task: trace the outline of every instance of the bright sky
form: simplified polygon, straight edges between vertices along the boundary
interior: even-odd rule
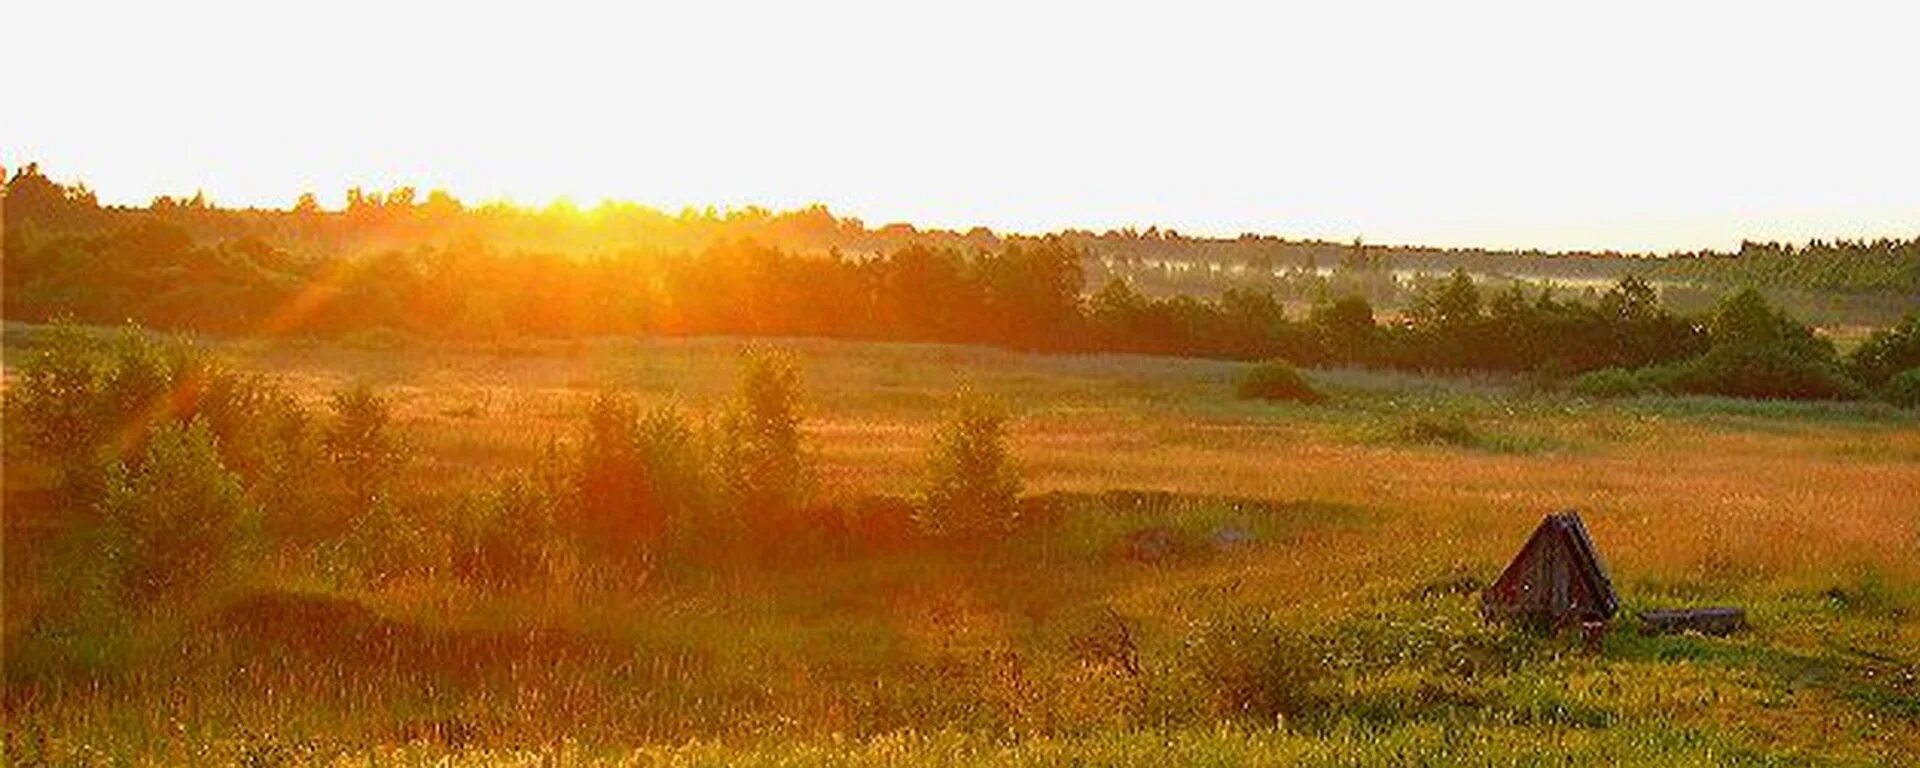
[[[86,180],[109,202],[204,190],[221,204],[287,205],[305,189],[336,205],[349,185],[443,187],[468,200],[629,199],[658,206],[822,203],[869,221],[1024,231],[1158,224],[1197,234],[1267,233],[1400,243],[1661,250],[1734,245],[1738,240],[1920,235],[1920,3],[1446,2],[1169,3],[911,2],[431,3],[393,0],[308,2],[0,0],[6,67],[0,123],[0,164],[38,160],[57,178]]]

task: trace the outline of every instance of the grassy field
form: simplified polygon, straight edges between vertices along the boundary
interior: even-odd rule
[[[1329,400],[1309,406],[1235,400],[1239,364],[1126,356],[1035,356],[970,347],[791,340],[805,380],[807,442],[826,492],[913,492],[934,427],[958,388],[997,397],[1014,413],[1013,445],[1030,493],[1053,493],[1060,517],[985,553],[923,549],[756,570],[675,568],[620,586],[566,578],[511,592],[478,590],[432,573],[370,584],[295,566],[259,568],[219,606],[152,614],[131,635],[142,664],[87,679],[10,684],[5,701],[8,763],[180,763],[401,765],[686,764],[998,765],[1123,764],[1901,764],[1920,747],[1920,416],[1873,404],[1810,405],[1665,398],[1587,402],[1494,380],[1435,379],[1361,371],[1309,372]],[[364,381],[391,396],[418,483],[462,487],[533,462],[549,442],[573,439],[593,391],[610,386],[703,414],[731,390],[743,343],[729,338],[456,348],[280,342],[215,342],[220,353],[318,403],[341,386]],[[1581,509],[1630,611],[1651,607],[1725,603],[1747,607],[1754,629],[1735,638],[1638,637],[1624,615],[1594,654],[1569,639],[1520,636],[1479,622],[1476,596],[1547,511]],[[279,637],[247,594],[323,594],[301,638]],[[1115,553],[1129,534],[1158,526],[1182,543],[1177,554],[1147,564]],[[9,327],[7,356],[32,343],[33,329]],[[10,647],[23,622],[9,609]],[[10,544],[7,569],[26,568]]]

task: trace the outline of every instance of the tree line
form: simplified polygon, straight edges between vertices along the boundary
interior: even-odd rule
[[[891,224],[875,227],[816,205],[780,213],[760,208],[659,210],[631,203],[602,203],[588,210],[563,200],[539,208],[501,202],[467,203],[444,191],[400,187],[388,190],[349,189],[340,209],[323,208],[312,193],[302,194],[290,208],[225,208],[198,192],[190,197],[160,196],[144,207],[104,206],[85,184],[61,184],[30,163],[6,179],[8,251],[51,237],[98,234],[143,219],[166,220],[200,241],[258,239],[298,255],[334,257],[479,243],[499,251],[541,251],[574,256],[625,251],[695,251],[724,240],[750,239],[803,255],[841,254],[864,259],[914,244],[988,251],[1036,238],[975,227],[964,232]],[[1377,305],[1389,300],[1379,276],[1390,272],[1435,275],[1463,267],[1474,273],[1591,284],[1632,274],[1673,284],[1759,286],[1779,295],[1804,292],[1876,297],[1920,295],[1920,237],[1814,241],[1807,243],[1744,242],[1732,252],[1705,250],[1654,255],[1612,252],[1552,252],[1430,247],[1284,238],[1250,233],[1228,238],[1198,237],[1150,226],[1096,232],[1071,228],[1052,235],[1087,256],[1086,267],[1100,284],[1108,274],[1161,286],[1217,286],[1221,280],[1336,274],[1354,278]]]
[[[508,250],[488,239],[467,239],[345,256],[303,254],[239,225],[235,238],[209,233],[205,220],[323,216],[307,203],[287,212],[225,212],[196,198],[130,211],[102,208],[84,188],[55,185],[29,168],[9,183],[5,309],[7,319],[45,322],[56,319],[245,335],[399,336],[465,342],[623,334],[789,336],[979,343],[1042,351],[1111,351],[1416,369],[1521,373],[1552,381],[1606,369],[1668,371],[1634,379],[1638,388],[1776,397],[1844,397],[1879,393],[1893,376],[1915,365],[1908,349],[1912,317],[1844,361],[1828,343],[1750,291],[1731,297],[1705,315],[1683,316],[1668,309],[1651,283],[1631,275],[1585,298],[1562,295],[1551,288],[1488,290],[1458,268],[1447,278],[1417,282],[1400,312],[1378,317],[1365,282],[1322,281],[1309,308],[1292,312],[1268,283],[1229,287],[1216,298],[1149,293],[1120,275],[1087,294],[1089,256],[1068,236],[1017,239],[918,241],[871,253],[810,252],[723,233],[692,249],[639,247],[587,252]],[[480,216],[441,193],[420,202],[403,193],[355,193],[340,218],[360,217],[373,230],[433,227],[433,220]],[[1734,355],[1729,328],[1768,325],[1735,317],[1769,317],[1784,329],[1756,344],[1785,355]],[[1378,274],[1388,253],[1356,242],[1341,252],[1340,275]],[[1724,371],[1680,376],[1686,362],[1708,357]],[[1775,385],[1751,386],[1734,382],[1748,367]],[[829,215],[810,226],[852,232]]]

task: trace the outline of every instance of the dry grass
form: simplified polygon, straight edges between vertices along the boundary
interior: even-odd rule
[[[926,444],[950,393],[963,384],[1009,403],[1016,415],[1015,441],[1032,490],[1095,490],[1126,488],[1277,499],[1314,499],[1391,511],[1393,538],[1415,535],[1492,563],[1548,509],[1581,508],[1623,572],[1677,575],[1718,561],[1735,562],[1771,578],[1824,578],[1846,568],[1871,568],[1919,582],[1920,421],[1871,405],[1850,415],[1803,418],[1784,406],[1779,416],[1721,412],[1709,401],[1598,405],[1518,395],[1499,387],[1346,372],[1321,375],[1338,397],[1325,406],[1268,406],[1233,401],[1234,364],[1122,356],[1036,357],[968,347],[853,344],[798,340],[809,395],[808,434],[829,485],[893,492],[908,491],[918,482]],[[282,377],[315,399],[351,380],[364,379],[386,387],[427,471],[435,478],[476,476],[532,459],[549,440],[570,440],[593,387],[615,386],[698,411],[726,395],[742,344],[724,338],[564,345],[516,355],[438,351],[404,354],[331,348],[236,350],[244,362]],[[1475,429],[1518,440],[1520,450],[1472,450],[1380,440],[1380,422],[1433,412],[1460,415]]]
[[[925,764],[1247,762],[1520,763],[1611,758],[1654,764],[1830,760],[1873,763],[1920,752],[1913,676],[1920,629],[1920,419],[1876,406],[1769,406],[1668,399],[1592,404],[1524,393],[1504,382],[1451,382],[1349,371],[1309,373],[1331,399],[1315,406],[1247,403],[1231,396],[1237,365],[1122,356],[1038,357],[965,347],[795,341],[809,396],[807,433],[828,489],[907,492],[919,481],[925,448],[950,394],[963,384],[1011,406],[1016,446],[1030,490],[1096,492],[1122,488],[1281,502],[1277,512],[1206,502],[1138,514],[1096,509],[986,560],[917,554],[769,573],[687,573],[623,588],[566,581],[499,595],[425,576],[372,586],[345,586],[289,567],[261,584],[335,592],[392,620],[456,633],[547,627],[613,650],[475,683],[404,673],[391,683],[351,668],[319,681],[292,669],[233,671],[249,657],[227,646],[167,659],[110,693],[69,689],[7,698],[11,755],[36,738],[55,742],[38,754],[155,760],[527,763],[539,762]],[[330,345],[234,344],[223,349],[244,366],[272,374],[315,403],[341,384],[364,379],[391,394],[421,481],[459,486],[532,460],[547,442],[570,440],[594,387],[613,386],[700,412],[728,393],[742,344],[730,339],[699,339],[475,349],[359,350]],[[1757,629],[1741,641],[1612,637],[1600,658],[1549,642],[1498,653],[1498,669],[1460,678],[1446,649],[1504,642],[1477,624],[1468,595],[1421,596],[1463,577],[1489,579],[1545,511],[1581,508],[1630,606],[1708,601],[1750,605]],[[1286,622],[1397,660],[1354,662],[1327,685],[1340,717],[1278,729],[1213,718],[1183,666],[1195,633],[1226,611],[1272,609]],[[1100,556],[1102,541],[1154,523],[1206,533],[1225,523],[1257,530],[1261,545],[1169,567],[1116,564]],[[1138,678],[1073,655],[1080,635],[1107,613],[1131,621],[1144,671]],[[1404,424],[1419,418],[1457,423],[1472,439],[1451,445],[1405,440]]]

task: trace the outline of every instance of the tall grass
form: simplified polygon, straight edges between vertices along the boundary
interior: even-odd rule
[[[1920,748],[1911,681],[1920,578],[1909,497],[1920,437],[1909,414],[1846,406],[1753,407],[1660,398],[1599,404],[1501,386],[1316,374],[1339,398],[1311,409],[1236,402],[1231,365],[1125,357],[1037,358],[959,347],[796,342],[794,356],[809,385],[791,433],[815,473],[796,519],[868,531],[886,546],[823,546],[800,557],[661,567],[597,562],[578,525],[586,453],[607,456],[606,481],[655,477],[675,450],[699,457],[725,438],[706,417],[738,407],[739,345],[728,340],[689,340],[511,357],[436,349],[394,354],[336,347],[223,348],[241,372],[266,372],[307,418],[280,418],[254,465],[216,439],[218,464],[239,479],[269,541],[287,539],[202,585],[203,599],[92,603],[54,612],[40,575],[108,573],[16,525],[40,497],[8,439],[5,747],[8,764],[509,764],[565,761],[643,764],[1234,764],[1893,763]],[[1591,656],[1571,639],[1518,636],[1477,620],[1472,590],[1499,569],[1544,510],[1581,506],[1630,608],[1727,601],[1747,606],[1756,629],[1741,639],[1639,638],[1623,625]],[[335,531],[273,533],[289,501],[270,490],[274,464],[309,455],[330,493],[349,493],[323,438],[346,421],[326,403],[364,368],[385,368],[384,425],[407,455],[382,491],[411,536],[405,569],[372,574]],[[1019,526],[989,547],[937,548],[900,529],[904,496],[924,482],[927,451],[957,379],[1007,404],[1004,443],[1031,491]],[[1544,436],[1555,450],[1508,450],[1377,437],[1403,420],[1453,416],[1480,438]],[[1184,556],[1143,561],[1124,552],[1143,530],[1186,543]],[[611,379],[626,404],[596,405],[595,393]],[[707,488],[719,504],[719,474],[674,487]],[[608,505],[606,514],[640,514],[638,503]]]

